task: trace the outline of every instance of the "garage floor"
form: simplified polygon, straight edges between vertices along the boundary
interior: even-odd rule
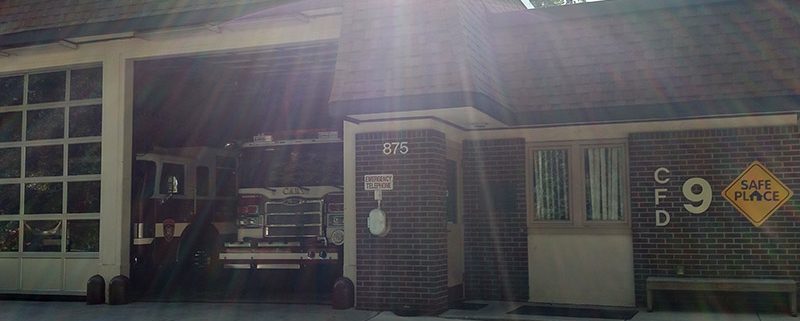
[[[156,278],[147,288],[134,293],[134,299],[138,301],[155,302],[223,302],[296,304],[300,303],[313,304],[329,304],[332,285],[335,279],[332,275],[323,276],[311,275],[299,271],[235,270],[227,270],[214,277],[197,276],[180,279],[167,277]]]
[[[52,321],[73,321],[77,320],[90,321],[94,320],[135,321],[184,321],[207,320],[223,321],[230,320],[304,320],[355,321],[369,320],[379,314],[373,311],[345,310],[334,310],[325,305],[253,304],[197,303],[157,303],[139,302],[126,305],[111,306],[107,305],[94,305],[88,306],[81,302],[45,302],[23,301],[0,301],[0,320],[11,321],[47,320]]]

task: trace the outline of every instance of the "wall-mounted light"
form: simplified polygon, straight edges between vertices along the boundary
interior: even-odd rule
[[[74,42],[66,40],[61,40],[57,43],[62,46],[74,50],[78,48],[78,44]]]
[[[135,32],[123,32],[119,33],[96,35],[79,37],[67,38],[62,40],[76,45],[89,43],[96,42],[105,41],[135,38]]]
[[[474,129],[479,129],[486,128],[489,124],[486,122],[472,122],[474,123],[470,123],[470,127]]]

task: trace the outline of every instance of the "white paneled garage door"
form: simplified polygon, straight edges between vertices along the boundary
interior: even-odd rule
[[[84,292],[87,279],[98,272],[99,255],[100,181],[102,99],[102,68],[82,66],[52,70],[0,75],[0,276],[0,293],[34,293],[79,294]]]

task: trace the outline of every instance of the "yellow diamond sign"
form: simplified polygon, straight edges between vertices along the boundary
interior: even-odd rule
[[[791,198],[793,193],[790,189],[774,176],[764,165],[756,160],[723,191],[722,196],[727,200],[756,227],[762,225],[774,212]]]

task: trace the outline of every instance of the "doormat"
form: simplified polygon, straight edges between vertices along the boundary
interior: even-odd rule
[[[507,313],[509,314],[532,315],[557,316],[587,318],[616,319],[629,320],[639,311],[635,309],[609,308],[589,308],[569,307],[535,306],[525,305]]]
[[[487,306],[488,306],[488,304],[478,303],[456,302],[449,304],[449,309],[474,311],[479,310]]]

